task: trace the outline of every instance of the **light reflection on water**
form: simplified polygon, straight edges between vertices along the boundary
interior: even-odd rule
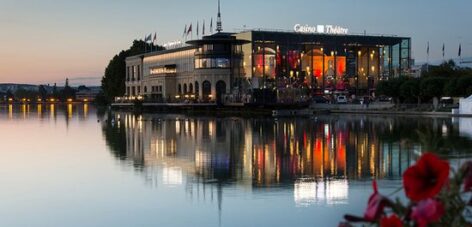
[[[79,188],[93,188],[86,197],[87,205],[100,207],[99,200],[106,197],[118,207],[126,207],[136,203],[140,208],[133,212],[133,218],[117,214],[112,217],[105,215],[98,216],[89,225],[102,225],[125,226],[134,225],[138,216],[143,226],[188,226],[189,220],[203,226],[226,226],[287,225],[295,223],[300,226],[335,226],[346,212],[361,214],[371,190],[370,179],[380,179],[380,190],[387,193],[399,188],[401,173],[425,151],[434,151],[456,163],[462,162],[472,154],[472,142],[467,137],[471,119],[392,117],[339,115],[281,119],[261,118],[247,119],[234,117],[220,118],[201,116],[138,114],[123,112],[101,112],[88,105],[71,104],[63,105],[14,105],[0,106],[0,126],[14,124],[9,133],[28,137],[31,132],[24,129],[45,130],[43,125],[56,125],[47,130],[48,137],[55,138],[55,144],[63,142],[68,149],[39,146],[37,151],[28,153],[32,160],[41,161],[39,154],[51,153],[51,161],[57,154],[64,155],[62,161],[65,166],[74,164],[77,159],[70,150],[74,148],[82,151],[81,158],[89,161],[77,166],[77,171],[86,172],[93,166],[96,174],[79,175],[86,181]],[[46,188],[59,188],[54,197],[63,197],[64,201],[69,201],[79,195],[69,193],[63,186],[77,178],[68,177],[78,173],[71,169],[61,169],[62,173],[50,172],[45,174],[63,176],[60,181],[51,178]],[[79,226],[88,224],[76,217],[90,210],[69,206],[71,213],[64,216],[77,221],[69,224]],[[32,223],[24,220],[26,224],[39,223],[46,225],[59,225],[37,216]],[[26,178],[23,184],[28,185],[28,177],[34,176],[35,171],[27,169],[22,179]],[[28,201],[23,204],[11,199],[11,203],[27,211]],[[35,190],[32,194],[53,196],[48,190]],[[160,210],[158,217],[147,214],[143,210]],[[45,206],[42,212],[48,213],[49,199],[43,197]],[[2,224],[11,225],[19,224],[18,218]],[[2,155],[16,157],[16,153],[0,151]],[[46,170],[55,163],[45,162],[42,168]],[[8,189],[0,189],[0,193],[16,194]],[[9,212],[0,206],[0,216]],[[130,201],[121,203],[125,194]],[[108,198],[104,192],[116,192]],[[0,197],[8,205],[9,198]],[[106,188],[101,190],[97,189],[98,184]],[[104,156],[104,150],[113,156]],[[104,213],[110,208],[101,208]],[[67,129],[64,135],[63,126]]]

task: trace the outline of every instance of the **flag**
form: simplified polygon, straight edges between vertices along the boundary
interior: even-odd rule
[[[198,38],[199,35],[199,23],[197,20],[197,25],[196,32]]]
[[[155,31],[152,43],[154,44],[157,40],[157,34]]]
[[[144,40],[146,43],[150,41],[151,41],[152,37],[152,34],[147,35],[149,36],[145,36],[145,40]]]
[[[210,28],[210,34],[214,33],[213,32],[213,21],[211,17]]]
[[[445,45],[443,42],[442,53],[443,58],[445,55]]]
[[[429,41],[427,44],[427,54],[429,57],[429,49],[430,51],[429,45]]]
[[[205,33],[205,20],[203,20],[202,30],[202,34],[204,37]]]
[[[192,23],[191,23],[187,31],[187,37],[192,31]]]
[[[458,56],[461,57],[461,44],[459,45]]]
[[[183,37],[187,35],[187,25],[185,24],[184,32],[183,33]]]

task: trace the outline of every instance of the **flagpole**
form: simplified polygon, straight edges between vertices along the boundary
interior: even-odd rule
[[[427,47],[427,72],[429,72],[429,42],[428,40]]]

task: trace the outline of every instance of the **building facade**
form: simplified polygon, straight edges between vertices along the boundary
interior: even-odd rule
[[[156,102],[251,102],[258,93],[276,98],[265,100],[295,102],[308,99],[315,95],[331,95],[339,93],[354,95],[375,95],[375,89],[378,81],[409,74],[411,69],[411,38],[405,37],[291,32],[252,30],[238,33],[218,33],[196,40],[188,41],[186,46],[178,48],[129,57],[126,61],[126,97],[133,99],[137,97]]]

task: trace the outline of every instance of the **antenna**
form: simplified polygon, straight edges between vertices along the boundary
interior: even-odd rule
[[[216,31],[219,33],[223,30],[222,27],[221,13],[220,10],[220,0],[218,0],[218,7],[217,22],[217,26]]]

